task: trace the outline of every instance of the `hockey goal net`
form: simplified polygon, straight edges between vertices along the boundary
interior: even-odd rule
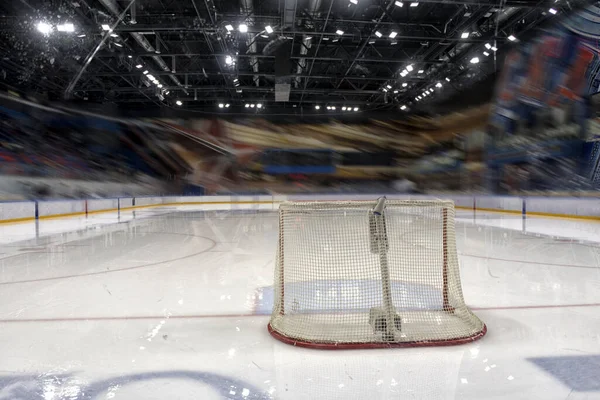
[[[374,201],[314,202],[289,202],[279,205],[279,237],[275,273],[273,313],[268,327],[271,334],[281,341],[300,346],[320,348],[358,348],[445,345],[465,343],[482,337],[486,331],[485,324],[466,307],[462,293],[455,239],[454,206],[452,201],[432,200],[386,200],[382,198]]]

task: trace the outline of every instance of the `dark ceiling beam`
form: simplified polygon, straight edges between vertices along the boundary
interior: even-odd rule
[[[246,72],[236,72],[226,73],[214,72],[194,71],[177,72],[175,75],[203,76],[207,75],[213,77],[230,77],[251,76],[258,75],[263,77],[272,78],[277,76],[273,73],[255,73],[250,71]],[[311,75],[310,79],[329,80],[336,80],[344,78],[347,80],[360,81],[388,81],[397,79],[392,77],[356,76],[327,75]],[[141,76],[141,73],[129,73],[107,72],[89,71],[88,74],[98,77],[137,77]],[[429,78],[407,77],[402,79],[403,82],[418,82]],[[157,72],[151,71],[152,76],[165,76],[173,74],[167,71],[165,72],[161,71]],[[308,74],[291,74],[283,77],[289,77],[293,78],[297,77],[302,78],[307,78]],[[60,76],[68,77],[69,75],[65,74]]]
[[[186,103],[198,105],[198,108],[206,109],[205,103],[219,103],[228,103],[232,105],[238,105],[248,103],[262,103],[273,108],[285,108],[294,109],[293,104],[309,104],[313,105],[318,104],[322,105],[329,104],[352,106],[360,107],[364,105],[364,101],[360,100],[331,99],[313,98],[306,97],[303,99],[292,99],[288,102],[283,103],[270,101],[262,97],[246,97],[240,100],[227,98],[222,96],[203,97],[197,101],[191,98],[171,96],[166,96],[171,100],[180,99]],[[117,103],[132,103],[149,104],[141,98],[115,98],[110,101]],[[376,106],[381,107],[385,106],[394,107],[398,106],[394,103],[385,104],[379,102]]]
[[[307,93],[330,95],[346,95],[355,96],[370,95],[380,93],[378,90],[358,90],[332,89],[306,89]],[[222,86],[197,86],[189,85],[184,88],[177,86],[166,86],[162,89],[172,91],[185,89],[189,91],[208,92],[227,92],[229,88]],[[114,88],[109,90],[110,92],[121,93],[136,93],[139,91],[148,91],[153,93],[157,91],[154,86],[137,88],[125,87]],[[243,86],[235,88],[244,92],[273,93],[275,89],[271,87]],[[107,91],[104,88],[89,88],[84,91],[88,92]],[[303,89],[291,89],[291,93],[301,93]]]
[[[213,34],[221,31],[220,29],[212,28],[200,28],[192,26],[159,24],[145,25],[138,24],[136,25],[121,25],[115,28],[115,32],[135,32],[143,34],[145,32],[164,32],[171,31],[179,33],[186,33]],[[470,43],[482,42],[480,38],[473,37],[464,40],[459,37],[413,35],[399,33],[393,40],[398,41],[436,41]],[[357,36],[350,31],[346,32],[342,35],[338,35],[335,31],[325,31],[296,30],[292,31],[285,31],[283,35],[297,35],[320,36],[332,38],[353,38]],[[246,35],[251,36],[263,33],[263,26],[253,26],[248,28],[248,32]],[[504,41],[506,37],[499,37],[496,39]],[[353,22],[348,21],[349,25]]]
[[[383,58],[376,59],[370,58],[359,58],[358,61],[365,63],[402,63],[425,64],[448,64],[447,62],[435,60],[425,61],[414,59],[409,59],[405,58],[401,59]],[[161,53],[160,55],[164,57],[169,57],[173,56],[180,57],[201,57],[211,59],[209,58],[219,57],[226,58],[227,54],[188,53],[187,53]],[[309,60],[314,60],[326,62],[352,61],[348,58],[340,57],[321,57],[299,56],[292,56],[291,59],[298,59],[303,58]],[[250,58],[254,57],[264,59],[275,59],[275,56],[270,55],[256,54],[249,55],[247,54],[238,54],[236,58]],[[124,57],[127,54],[105,52],[97,54],[97,57],[104,58]],[[138,53],[128,54],[134,57],[151,57],[156,55],[155,53],[147,52],[145,53]]]

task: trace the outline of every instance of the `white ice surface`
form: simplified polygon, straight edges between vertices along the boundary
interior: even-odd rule
[[[201,211],[192,205],[100,214],[88,217],[51,220],[0,226],[0,325],[0,399],[348,399],[599,399],[600,389],[584,380],[600,380],[600,367],[566,371],[584,382],[579,386],[561,380],[533,363],[532,358],[563,357],[592,357],[600,355],[600,223],[538,218],[523,220],[520,216],[460,211],[457,215],[457,240],[465,300],[488,326],[488,336],[472,344],[450,347],[379,350],[323,351],[295,348],[276,341],[267,332],[268,315],[255,315],[255,289],[272,284],[277,231],[276,213],[263,211]]]

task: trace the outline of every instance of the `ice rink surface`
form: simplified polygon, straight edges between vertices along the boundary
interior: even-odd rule
[[[506,214],[457,211],[456,233],[465,301],[488,326],[488,335],[478,341],[461,346],[383,350],[323,351],[291,347],[273,339],[266,330],[271,305],[256,296],[257,289],[272,285],[277,234],[277,215],[270,205],[234,205],[230,211],[203,210],[194,206],[166,207],[0,226],[0,399],[171,399],[546,399],[600,399],[600,223],[565,219],[529,218]]]

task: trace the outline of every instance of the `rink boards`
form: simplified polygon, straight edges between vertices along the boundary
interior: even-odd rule
[[[131,197],[100,199],[38,201],[0,202],[0,223],[10,223],[40,219],[87,215],[88,214],[164,206],[189,205],[207,205],[207,209],[219,209],[228,210],[250,208],[270,209],[275,210],[282,201],[306,201],[373,200],[385,194],[316,194],[310,195],[294,195],[214,196],[165,196]],[[548,216],[600,220],[600,199],[568,197],[532,197],[498,196],[444,195],[440,196],[418,195],[386,194],[389,199],[448,199],[454,201],[456,208],[477,211],[487,211],[520,214],[524,216]]]

